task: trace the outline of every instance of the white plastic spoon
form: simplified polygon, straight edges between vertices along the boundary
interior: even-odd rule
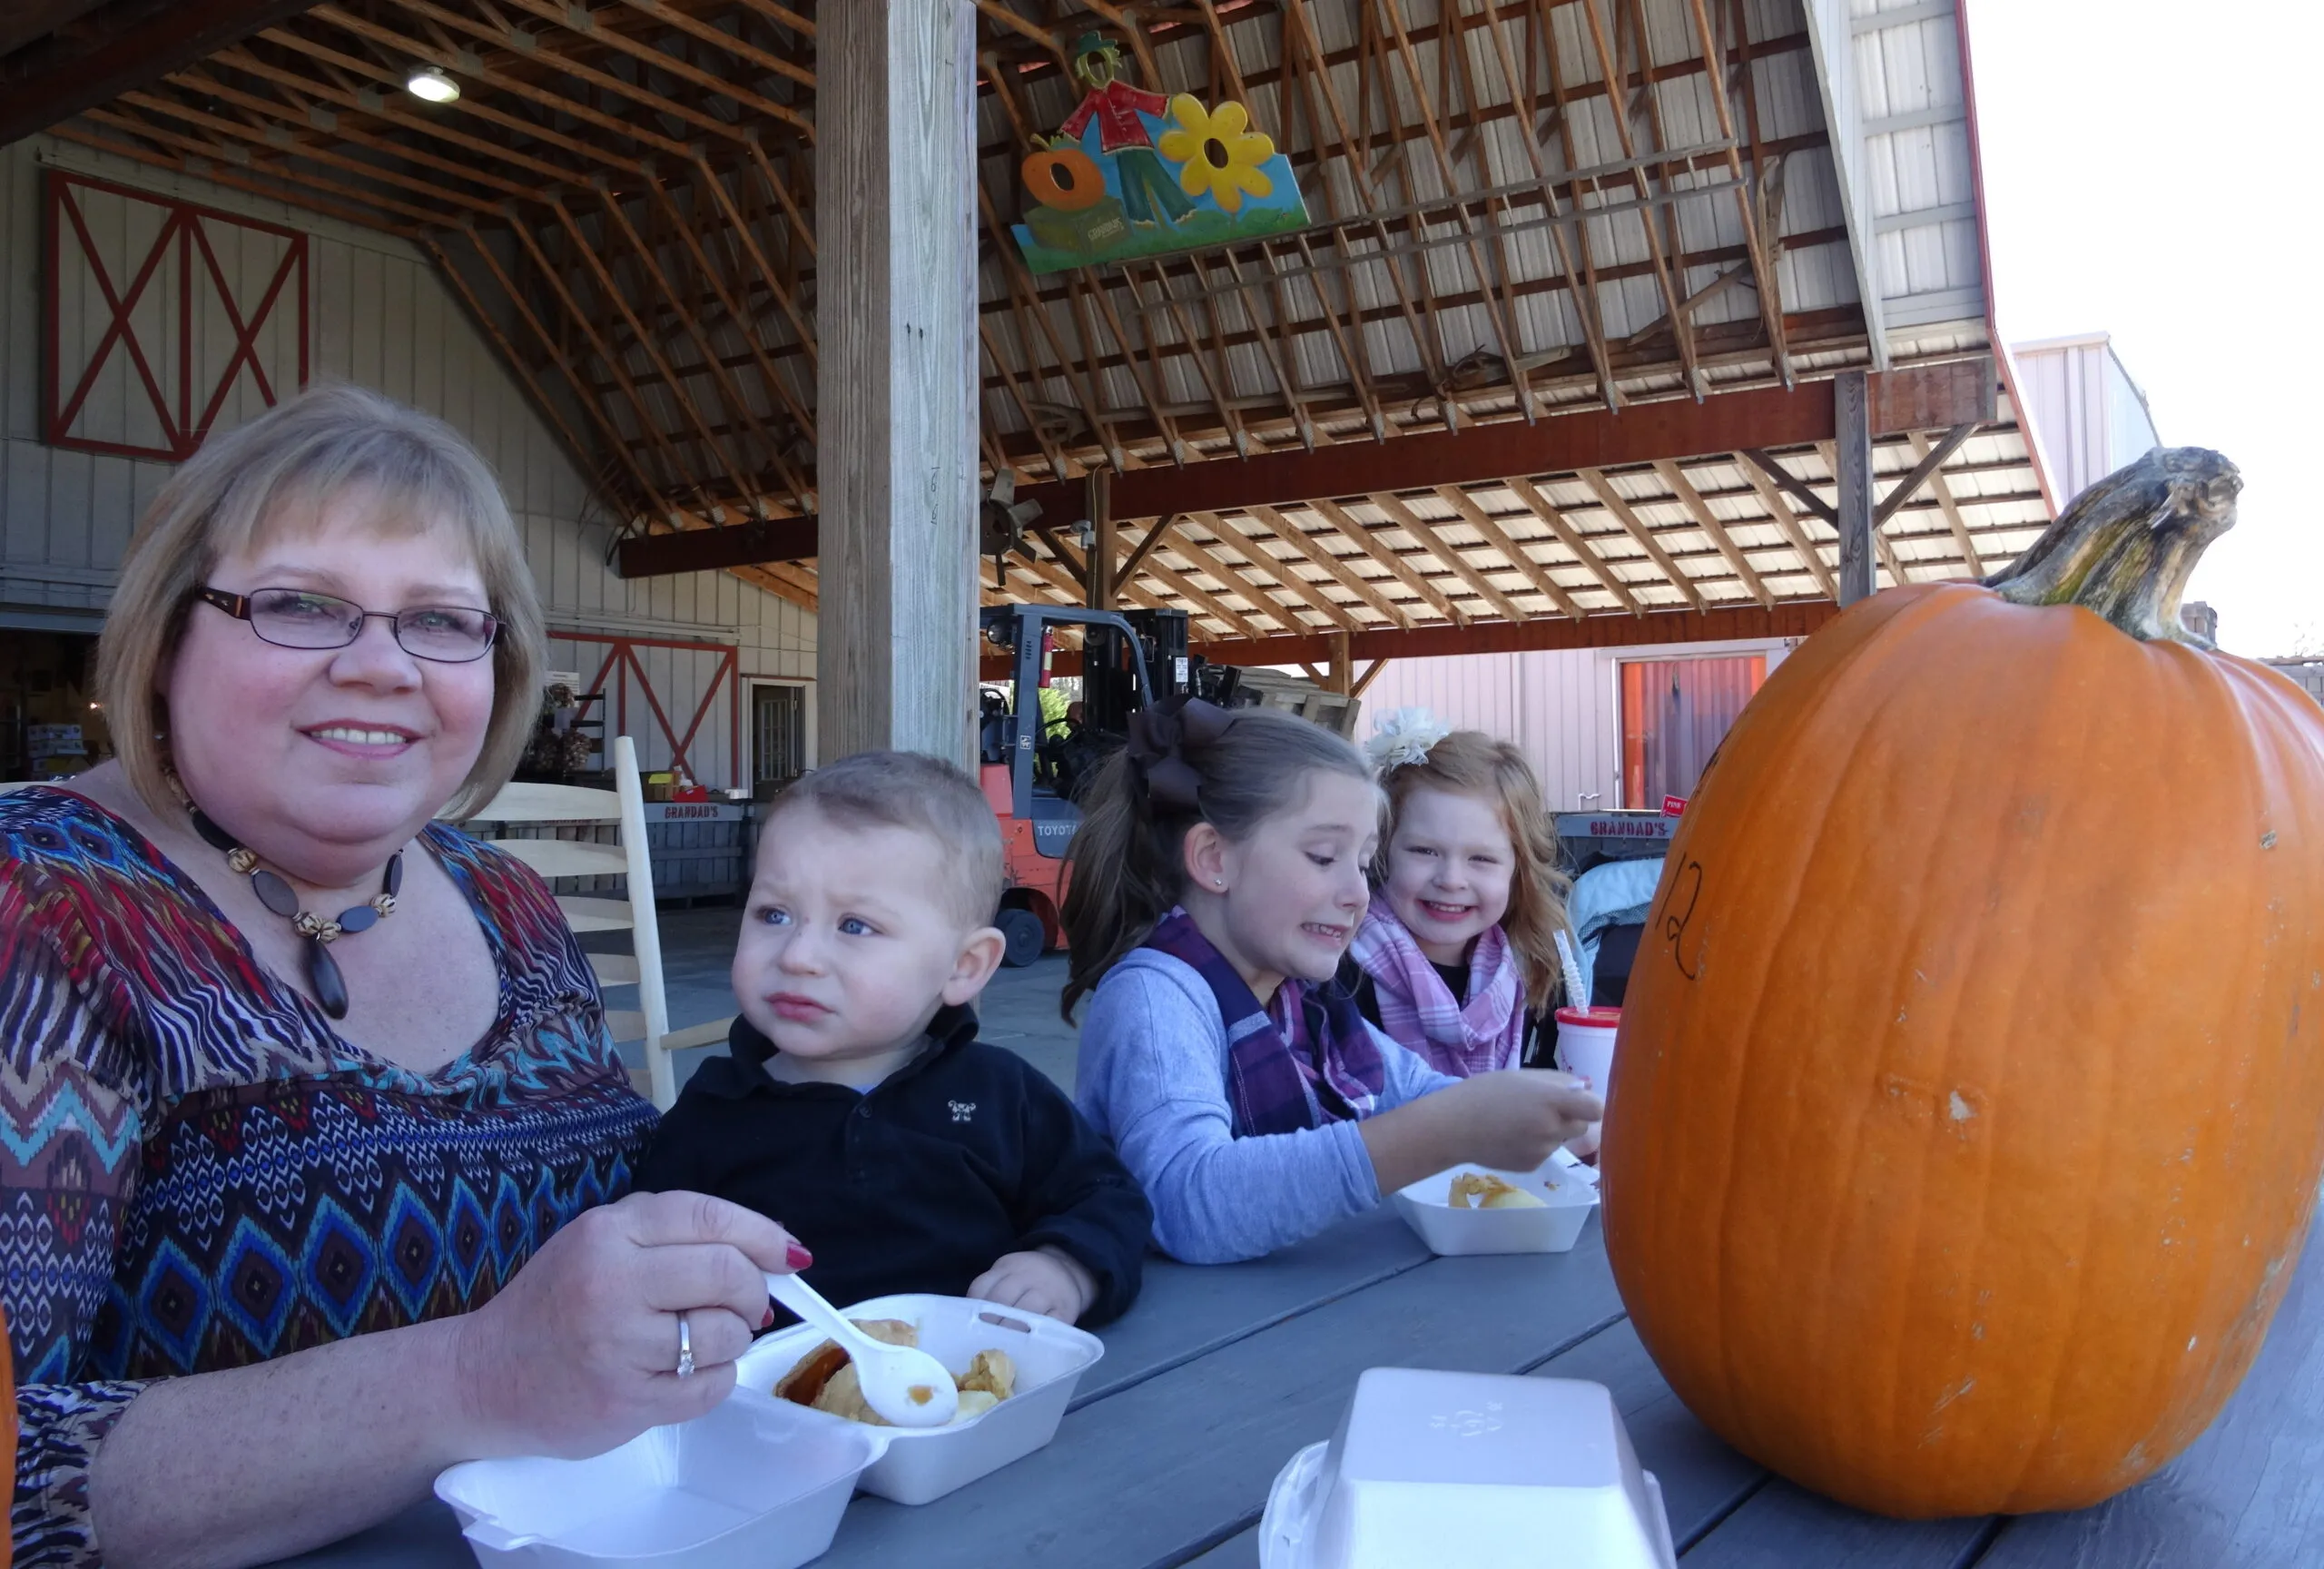
[[[766,1273],[765,1281],[773,1298],[847,1350],[856,1368],[863,1400],[878,1415],[895,1426],[908,1428],[937,1427],[949,1424],[957,1413],[959,1392],[953,1378],[938,1360],[921,1349],[885,1345],[864,1334],[830,1305],[813,1288],[796,1275]]]

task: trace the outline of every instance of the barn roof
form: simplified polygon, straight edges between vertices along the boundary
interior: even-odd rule
[[[1733,613],[1739,627],[1835,598],[1829,377],[1876,373],[1876,475],[1891,498],[1876,537],[1884,582],[1979,575],[2032,541],[2051,513],[1994,352],[1967,63],[1953,0],[979,0],[981,439],[989,468],[1046,502],[1039,528],[986,597],[1084,597],[1083,498],[1103,473],[1126,558],[1125,600],[1187,608],[1204,639],[1252,641],[1301,657],[1317,637],[1539,627],[1542,637],[1605,636],[1598,618]],[[607,499],[635,531],[724,529],[814,512],[816,212],[846,194],[814,190],[814,8],[764,0],[339,0],[303,5],[198,0],[134,86],[88,67],[107,18],[148,0],[64,1],[81,33],[0,40],[20,87],[0,134],[78,107],[54,135],[400,234],[428,252]],[[1118,43],[1138,84],[1245,104],[1295,171],[1311,221],[1293,232],[1176,255],[1034,275],[1009,233],[1028,203],[1018,165],[1075,105],[1068,52],[1092,28]],[[815,602],[812,528],[741,569],[777,593]],[[74,37],[103,102],[75,103],[71,70],[34,68]],[[458,100],[429,105],[404,90],[422,67],[453,78]]]

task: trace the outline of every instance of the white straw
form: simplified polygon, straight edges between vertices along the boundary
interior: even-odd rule
[[[1563,972],[1570,1007],[1586,1008],[1590,1005],[1589,984],[1582,972],[1573,947],[1569,942],[1567,933],[1561,929],[1553,933]]]

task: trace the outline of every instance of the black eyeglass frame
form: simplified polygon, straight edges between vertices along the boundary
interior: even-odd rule
[[[389,620],[391,634],[408,655],[431,662],[453,665],[472,663],[489,655],[497,644],[497,635],[504,624],[492,614],[460,606],[420,606],[396,612],[373,612],[341,597],[304,589],[263,587],[245,596],[205,586],[195,591],[195,598],[251,626],[254,634],[271,646],[308,651],[328,651],[352,646],[361,635],[361,622],[375,618]],[[283,644],[267,636],[259,627],[253,611],[253,597],[270,592],[297,594],[350,607],[359,617],[354,633],[344,643],[323,645]],[[487,637],[477,654],[453,659],[416,650],[404,641],[403,617],[451,609],[482,617]]]

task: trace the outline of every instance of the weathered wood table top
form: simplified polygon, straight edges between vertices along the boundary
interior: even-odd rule
[[[912,1509],[859,1495],[822,1564],[831,1569],[937,1569],[1041,1564],[1083,1569],[1255,1569],[1256,1524],[1275,1475],[1299,1447],[1329,1436],[1364,1368],[1399,1366],[1586,1378],[1611,1387],[1644,1465],[1658,1474],[1687,1569],[2222,1569],[2230,1565],[2324,1565],[2324,1248],[2309,1248],[2252,1375],[2213,1429],[2156,1478],[2101,1507],[2073,1515],[1901,1524],[1843,1509],[1771,1476],[1709,1435],[1675,1399],[1631,1332],[1612,1284],[1596,1217],[1570,1255],[1434,1259],[1385,1209],[1265,1262],[1217,1269],[1152,1263],[1138,1307],[1102,1335],[1107,1346],[1051,1446],[933,1504]],[[431,1501],[377,1530],[300,1563],[335,1569],[472,1563],[448,1513]]]

